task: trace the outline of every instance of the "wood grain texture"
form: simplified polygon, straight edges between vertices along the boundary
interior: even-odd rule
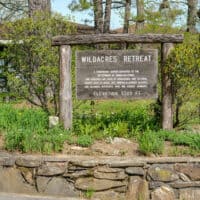
[[[184,36],[181,34],[147,34],[143,35],[127,34],[92,34],[88,35],[64,35],[56,36],[52,38],[52,46],[67,45],[90,44],[107,43],[125,43],[123,42],[130,43],[182,43],[183,41]]]
[[[60,121],[64,126],[65,129],[71,129],[72,127],[72,97],[71,78],[71,47],[67,45],[62,45],[64,46],[60,46],[60,81],[59,100],[59,117]]]
[[[173,50],[174,46],[172,43],[164,43],[166,44],[162,44],[161,53],[161,72],[162,86],[161,84],[162,90],[162,128],[168,130],[172,130],[173,128],[173,118],[172,101],[172,86],[171,73],[172,73],[170,69],[166,69],[166,61],[171,51]]]

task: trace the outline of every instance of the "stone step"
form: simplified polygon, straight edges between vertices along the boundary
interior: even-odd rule
[[[0,192],[0,200],[86,200],[83,198],[79,198],[67,197],[47,196],[33,195],[27,194],[11,193],[6,193]]]

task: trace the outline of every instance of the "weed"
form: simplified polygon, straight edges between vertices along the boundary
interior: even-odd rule
[[[67,132],[63,130],[63,128],[58,126],[48,130],[48,115],[40,109],[17,109],[12,107],[14,106],[7,104],[9,105],[0,104],[0,126],[4,133],[5,147],[8,151],[18,150],[24,152],[38,152],[49,153],[53,151],[58,152],[62,150],[63,145],[66,138]]]
[[[91,199],[94,194],[95,190],[94,192],[94,189],[90,188],[92,189],[88,189],[88,190],[84,192],[84,196],[89,199]]]
[[[140,152],[141,152],[146,155],[148,155],[150,153],[161,154],[163,152],[164,146],[164,140],[158,136],[155,132],[149,131],[145,131],[147,132],[144,132],[138,140],[139,144],[139,148]]]
[[[91,145],[92,145],[93,141],[92,137],[88,135],[80,135],[82,136],[78,136],[77,140],[77,144],[83,147],[87,147]]]

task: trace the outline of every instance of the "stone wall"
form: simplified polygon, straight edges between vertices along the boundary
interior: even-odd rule
[[[184,157],[178,157],[174,158],[166,157],[153,158],[139,157],[134,158],[126,157],[111,157],[69,156],[60,156],[22,155],[16,155],[0,153],[0,192],[21,193],[63,196],[68,197],[84,197],[103,200],[160,200],[200,200],[200,158]]]

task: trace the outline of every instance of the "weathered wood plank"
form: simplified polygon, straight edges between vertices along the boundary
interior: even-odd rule
[[[59,117],[60,121],[64,126],[65,129],[71,129],[72,127],[72,97],[71,78],[71,47],[68,45],[62,45],[60,48],[60,81],[59,100]]]
[[[174,47],[172,43],[164,43],[166,44],[162,44],[161,51],[161,68],[162,90],[162,128],[168,130],[172,130],[173,128],[173,118],[172,101],[172,86],[171,73],[170,69],[166,69],[166,61],[170,53],[173,49]]]
[[[80,51],[76,52],[76,70],[77,98],[80,99],[138,99],[157,98],[157,66],[158,60],[157,55],[158,53],[156,49],[146,50],[110,50],[88,51]]]
[[[183,42],[184,35],[180,34],[147,34],[143,35],[127,34],[92,34],[88,35],[64,35],[56,36],[52,38],[52,46],[67,45],[90,44],[107,43],[125,43],[123,42],[130,43],[179,43]]]

